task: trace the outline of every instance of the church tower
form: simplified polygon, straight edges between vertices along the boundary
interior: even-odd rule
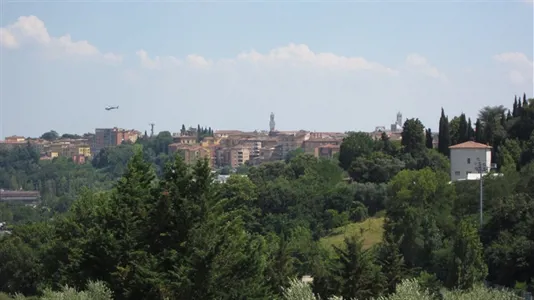
[[[403,121],[401,112],[398,112],[397,115],[396,120],[396,124],[400,126],[401,128],[403,125]]]

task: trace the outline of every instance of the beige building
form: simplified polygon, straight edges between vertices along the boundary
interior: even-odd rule
[[[174,143],[192,145],[197,144],[197,137],[195,136],[175,136],[174,135],[173,140]]]
[[[323,158],[332,159],[336,153],[340,152],[340,145],[326,144],[328,145],[323,145],[316,148],[314,152],[314,156],[318,158]]]
[[[235,147],[230,149],[230,167],[235,168],[244,164],[248,161],[250,160],[251,149],[244,147]]]
[[[283,159],[287,156],[288,153],[302,147],[304,141],[308,140],[310,136],[310,132],[300,131],[293,134],[280,134],[278,137],[278,144],[276,148],[277,153],[280,158]]]
[[[244,164],[250,160],[251,160],[251,154],[252,150],[248,147],[241,145],[239,146],[235,146],[231,148],[226,148],[220,147],[215,150],[215,156],[216,156],[215,160],[218,167],[229,166],[235,168],[239,166]]]
[[[170,154],[175,153],[179,153],[183,158],[185,163],[191,165],[196,163],[200,159],[208,159],[209,165],[211,167],[213,167],[212,161],[211,154],[209,150],[202,147],[196,145],[192,145],[177,143],[173,143],[168,146],[169,152]]]
[[[5,142],[11,143],[15,143],[24,142],[26,139],[24,137],[20,136],[10,136],[5,138]]]
[[[311,139],[310,137],[310,139],[303,142],[303,149],[305,153],[314,154],[317,147],[328,145],[340,145],[342,141],[342,139],[326,139],[321,138],[317,139],[318,138]]]

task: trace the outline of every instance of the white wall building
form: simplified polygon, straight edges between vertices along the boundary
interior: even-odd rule
[[[470,141],[455,145],[449,147],[450,151],[450,171],[451,181],[463,180],[467,180],[470,174],[474,173],[479,174],[477,167],[480,164],[485,171],[483,174],[488,173],[491,169],[491,153],[492,147],[484,144],[483,144]]]

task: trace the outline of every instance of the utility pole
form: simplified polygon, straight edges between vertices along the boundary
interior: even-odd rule
[[[483,195],[484,197],[483,190],[483,177],[484,173],[486,173],[488,169],[486,164],[481,162],[477,157],[477,160],[475,168],[478,173],[479,171],[480,177],[479,181],[480,185],[480,228],[482,228],[483,224]]]

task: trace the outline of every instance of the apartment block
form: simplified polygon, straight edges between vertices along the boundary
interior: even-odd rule
[[[116,127],[114,128],[99,128],[95,129],[95,134],[93,143],[91,146],[91,150],[93,154],[100,152],[100,150],[107,147],[116,146],[122,144],[122,142],[128,142],[135,143],[140,135],[140,132],[133,130],[129,130],[121,129]]]
[[[243,147],[235,147],[230,149],[229,154],[230,152],[230,165],[232,168],[236,168],[244,164],[251,159],[250,158],[251,151],[249,148]]]

